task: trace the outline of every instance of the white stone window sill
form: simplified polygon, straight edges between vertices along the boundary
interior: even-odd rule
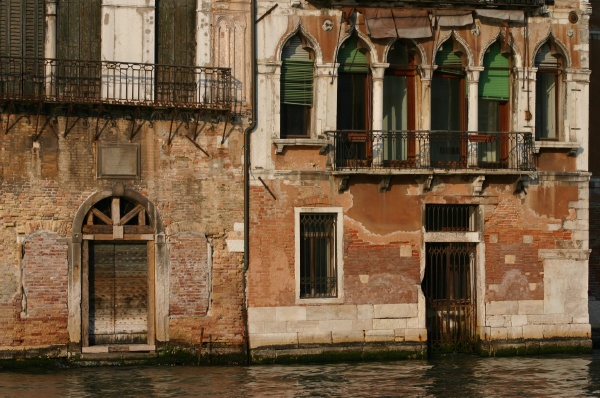
[[[548,141],[535,141],[534,148],[534,153],[539,153],[540,149],[544,148],[553,149],[564,149],[569,150],[569,155],[576,155],[580,147],[579,143],[575,142]]]
[[[309,146],[320,147],[319,153],[324,154],[329,144],[329,140],[325,139],[296,138],[291,138],[287,139],[274,139],[273,142],[276,148],[275,153],[278,154],[282,154],[285,146]]]

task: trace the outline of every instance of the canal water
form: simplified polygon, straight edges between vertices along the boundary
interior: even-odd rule
[[[600,350],[592,355],[500,358],[483,358],[459,355],[430,360],[302,365],[272,365],[244,367],[115,367],[53,369],[0,370],[0,397],[7,397],[199,397],[470,397],[585,397],[600,396]]]

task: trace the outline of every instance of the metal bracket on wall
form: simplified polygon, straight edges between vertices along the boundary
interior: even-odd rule
[[[347,190],[348,189],[349,177],[350,176],[342,176],[339,182],[338,188],[338,192],[341,193]]]
[[[391,176],[383,176],[381,181],[379,185],[379,192],[382,193],[388,190],[390,185],[391,180]]]
[[[138,134],[142,127],[145,122],[145,120],[141,120],[143,121],[137,126],[136,125],[136,121],[139,117],[140,113],[140,109],[136,107],[134,114],[130,116],[132,120],[132,124],[130,134],[129,141],[131,142],[136,135]]]
[[[14,103],[10,102],[8,106],[7,118],[6,122],[5,135],[7,135],[13,127],[15,127],[18,122],[23,118],[27,119],[28,124],[31,124],[31,119],[30,121],[29,115],[22,115],[17,118],[11,125],[10,122],[10,116],[15,113],[14,112]]]
[[[184,137],[188,139],[196,148],[203,152],[206,156],[210,158],[211,157],[209,153],[205,150],[193,139],[187,135],[184,135]]]
[[[268,186],[263,180],[261,177],[258,177],[258,179],[262,184],[268,192],[273,199],[276,200],[277,200],[276,196],[274,194]]]
[[[77,116],[75,120],[71,126],[69,126],[69,118],[72,112],[73,108],[72,104],[68,104],[66,117],[65,122],[65,131],[63,132],[63,136],[65,139],[70,132],[75,126],[81,118],[81,116]]]
[[[108,114],[104,115],[100,112],[96,120],[96,132],[94,136],[94,141],[97,141],[108,125],[113,120],[112,116]],[[99,122],[101,118],[104,118],[106,121],[100,130],[98,130],[99,126]]]

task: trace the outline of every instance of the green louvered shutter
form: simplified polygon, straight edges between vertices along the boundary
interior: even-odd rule
[[[340,63],[339,72],[356,73],[369,73],[368,61],[365,50],[358,48],[358,40],[356,36],[354,36],[344,42],[340,48],[338,53],[337,62]]]
[[[446,42],[439,48],[436,54],[435,63],[438,66],[437,71],[441,72],[464,75],[464,72],[462,63],[462,59],[459,54],[453,51],[453,47],[452,42]]]
[[[500,44],[497,42],[490,47],[483,60],[484,70],[480,73],[479,88],[479,98],[507,101],[509,98],[510,77],[509,75],[509,62],[508,58],[502,54]]]
[[[313,103],[313,82],[314,76],[313,69],[313,62],[310,58],[309,52],[303,48],[300,37],[296,36],[291,38],[283,49],[282,54],[281,85],[281,102],[285,104],[294,105],[306,105],[311,106]]]
[[[44,0],[0,0],[0,55],[5,56],[21,57],[42,58],[44,55]]]

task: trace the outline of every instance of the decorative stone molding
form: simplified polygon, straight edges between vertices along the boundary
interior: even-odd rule
[[[274,139],[273,143],[275,146],[275,153],[278,155],[282,154],[285,146],[313,146],[320,147],[319,152],[321,154],[325,154],[329,146],[329,141],[325,139],[312,139],[298,138],[296,139]]]

